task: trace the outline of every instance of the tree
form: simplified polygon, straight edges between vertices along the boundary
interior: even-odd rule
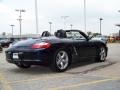
[[[89,36],[93,34],[91,31],[89,31],[87,32],[88,36]]]
[[[99,33],[93,33],[93,36],[102,35]]]
[[[6,32],[3,32],[2,35],[5,36],[6,36]]]

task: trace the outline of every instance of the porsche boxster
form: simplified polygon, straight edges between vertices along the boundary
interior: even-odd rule
[[[52,70],[60,72],[62,72],[66,70],[74,60],[73,58],[80,58],[78,59],[85,58],[93,58],[96,60],[94,61],[102,62],[106,60],[106,58],[108,50],[106,43],[103,42],[99,40],[93,40],[83,32],[79,30],[57,30],[59,31],[55,32],[55,35],[45,36],[41,37],[38,39],[32,39],[20,41],[16,43],[9,47],[6,51],[6,60],[10,63],[12,63],[21,68],[28,68],[32,65],[45,65],[49,66]]]

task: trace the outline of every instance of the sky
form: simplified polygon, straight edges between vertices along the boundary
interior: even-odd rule
[[[66,24],[65,25],[65,29],[70,29],[70,24],[73,24],[73,29],[78,29],[84,31],[85,31],[84,28],[84,0],[36,0],[38,1],[37,6],[38,4],[38,15],[39,27],[39,31],[40,35],[43,31],[48,31],[50,30],[50,26],[48,22],[52,22],[52,32],[54,32],[59,29],[63,29],[64,27],[64,19],[61,17],[64,16],[69,16],[69,17],[65,19]],[[87,33],[89,31],[99,33],[100,31],[100,23],[99,18],[103,18],[102,23],[102,34],[107,35],[118,32],[120,28],[114,25],[120,23],[120,12],[117,11],[120,10],[120,0],[86,0],[86,29]],[[22,9],[26,10],[26,12],[22,12],[22,34],[35,34],[36,32],[35,13],[35,0],[0,0],[0,35],[2,32],[11,33],[11,29],[12,30],[10,25],[13,24],[15,25],[14,30],[14,34],[19,34],[19,21],[17,20],[19,17],[19,13],[14,10],[18,9]]]

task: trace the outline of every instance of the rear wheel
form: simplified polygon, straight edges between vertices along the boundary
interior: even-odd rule
[[[101,47],[99,50],[98,54],[95,60],[99,62],[104,62],[106,59],[107,53],[105,47]]]
[[[70,64],[70,56],[67,51],[63,49],[59,49],[54,55],[53,57],[54,57],[52,61],[51,59],[52,63],[51,61],[51,66],[50,66],[52,70],[59,72],[62,72],[66,70]]]
[[[16,66],[20,68],[30,68],[32,66],[30,64],[18,63],[16,63]]]

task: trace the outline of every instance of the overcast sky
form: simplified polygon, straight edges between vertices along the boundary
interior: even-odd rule
[[[52,32],[53,32],[58,29],[62,29],[64,26],[64,22],[61,16],[69,16],[66,20],[66,29],[70,29],[70,24],[73,24],[73,28],[75,29],[79,29],[83,31],[84,31],[84,21],[83,10],[84,0],[38,0],[38,6],[39,24],[39,33],[44,32],[42,31],[48,30],[49,32],[49,23],[47,22],[52,22]],[[15,9],[24,9],[27,11],[22,13],[22,20],[23,18],[22,25],[22,34],[31,33],[36,33],[35,16],[35,0],[0,0],[0,33],[4,32],[11,33],[11,29],[10,24],[14,24],[15,25],[14,30],[14,34],[19,34],[19,22],[17,21],[19,14],[18,12],[15,12]],[[99,18],[103,18],[102,25],[102,33],[107,35],[111,33],[118,32],[119,28],[115,26],[115,24],[120,23],[120,13],[117,11],[120,10],[120,0],[86,0],[86,4],[87,24],[87,31],[98,32],[99,32]]]

